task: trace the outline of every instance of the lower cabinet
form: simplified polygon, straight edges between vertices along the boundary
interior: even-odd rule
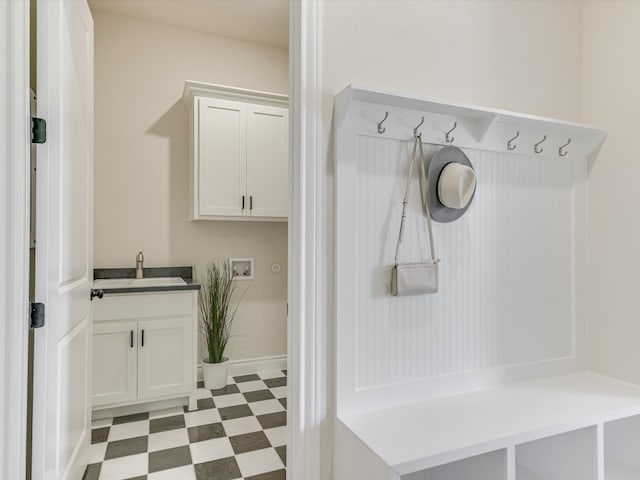
[[[93,349],[93,407],[117,406],[144,401],[189,395],[196,387],[196,374],[194,328],[194,313],[195,300],[181,303],[190,308],[181,315],[165,315],[157,308],[165,300],[153,295],[137,294],[109,297],[105,296],[99,309],[94,310]],[[122,308],[122,301],[129,307],[138,307],[131,310]],[[191,292],[173,295],[191,296]],[[178,296],[174,300],[184,300]],[[127,320],[120,317],[130,316]]]

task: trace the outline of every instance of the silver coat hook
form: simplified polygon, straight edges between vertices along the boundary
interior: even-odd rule
[[[569,138],[567,142],[563,145],[559,147],[559,154],[561,157],[566,156],[568,152],[564,149],[571,143],[571,138]]]
[[[377,130],[379,134],[383,134],[386,130],[386,128],[382,127],[382,125],[386,120],[388,118],[389,112],[387,111],[386,110],[384,118],[379,122],[377,126]]]
[[[538,147],[548,138],[546,137],[548,136],[544,135],[542,140],[534,145],[534,152],[537,154],[541,153],[543,150],[543,148]]]
[[[420,137],[422,133],[418,134],[418,129],[423,125],[424,121],[424,116],[422,116],[420,123],[413,129],[414,133],[414,137]]]
[[[517,131],[514,137],[513,137],[508,141],[507,148],[511,151],[516,149],[516,145],[512,143],[514,142],[513,141],[519,137],[520,133],[520,131]]]
[[[454,122],[454,124],[452,128],[446,132],[446,138],[445,136],[446,142],[451,143],[454,141],[455,137],[454,137],[450,135],[457,127],[457,122]]]

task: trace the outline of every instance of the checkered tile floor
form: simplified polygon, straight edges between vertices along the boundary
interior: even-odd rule
[[[84,475],[84,480],[122,480],[126,479],[173,480],[285,480],[286,434],[286,371],[274,371],[229,378],[229,383],[224,389],[216,390],[198,389],[198,410],[191,412],[182,407],[103,420],[94,421],[92,427],[92,442],[88,467]]]

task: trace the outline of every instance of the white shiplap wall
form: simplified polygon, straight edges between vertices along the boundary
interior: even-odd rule
[[[436,247],[440,260],[440,288],[438,294],[395,298],[389,295],[389,267],[393,262],[403,194],[412,143],[362,135],[357,139],[355,219],[356,223],[354,279],[357,285],[356,345],[357,351],[357,389],[529,362],[545,361],[574,355],[574,281],[573,234],[574,162],[470,150],[465,151],[476,169],[478,180],[477,192],[472,207],[460,220],[448,224],[434,223]],[[418,178],[415,174],[408,223],[400,258],[401,262],[426,261],[429,257],[425,220],[420,207]],[[429,159],[440,147],[426,146],[425,153]]]
[[[593,127],[494,110],[443,104],[349,87],[337,96],[334,113],[335,153],[335,271],[337,400],[339,414],[376,409],[434,396],[451,394],[509,382],[578,371],[585,368],[585,195],[587,171],[607,133]],[[478,185],[473,205],[462,218],[449,224],[434,223],[437,251],[441,261],[438,294],[395,298],[389,295],[389,283],[400,219],[401,205],[412,146],[412,128],[425,116],[421,130],[427,161],[444,143],[445,131],[457,121],[454,145],[463,148],[477,171]],[[414,262],[429,259],[425,220],[420,207],[418,176],[416,171],[401,262]],[[507,150],[507,141],[520,131],[515,150]],[[532,147],[544,137],[543,151],[536,155]],[[376,125],[389,112],[382,135]],[[564,156],[558,148],[572,138]]]

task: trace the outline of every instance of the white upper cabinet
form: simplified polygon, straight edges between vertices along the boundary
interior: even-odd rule
[[[184,98],[190,107],[190,184],[191,188],[190,219],[259,220],[287,221],[288,213],[288,101],[287,96],[188,81],[185,86]]]

